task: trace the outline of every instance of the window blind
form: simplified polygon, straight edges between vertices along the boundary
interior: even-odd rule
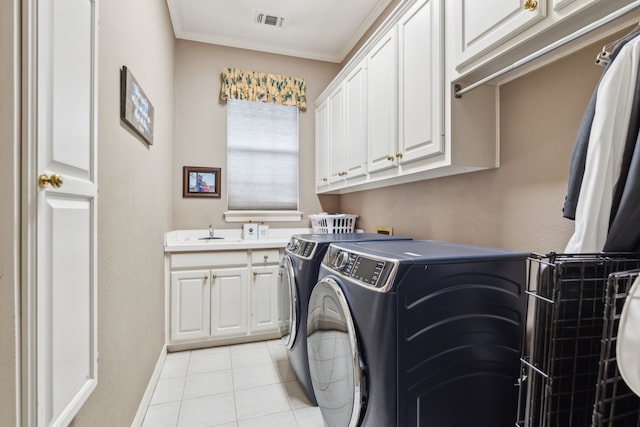
[[[268,103],[228,99],[227,104],[227,189],[229,210],[298,210],[298,108],[294,106],[286,106]]]

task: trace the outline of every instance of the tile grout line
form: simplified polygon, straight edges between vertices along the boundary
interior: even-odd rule
[[[178,415],[176,421],[176,427],[178,427],[181,413],[182,413],[182,407],[184,400],[184,394],[186,386],[186,381],[188,374],[192,356],[192,351],[189,351],[188,361],[187,364],[187,368],[185,371],[184,379],[181,396],[180,397],[180,403],[178,407]]]

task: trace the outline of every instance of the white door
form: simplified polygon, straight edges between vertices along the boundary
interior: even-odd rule
[[[346,172],[346,151],[344,135],[344,93],[343,86],[341,85],[328,96],[328,127],[329,149],[329,183],[343,182]]]
[[[262,332],[274,332],[278,330],[278,302],[277,298],[278,288],[278,274],[279,270],[278,266],[268,266],[264,267],[254,267],[252,270],[251,299],[251,334]]]
[[[192,271],[180,271],[171,273],[171,340],[175,341],[208,338],[210,334],[210,270],[194,270]]]
[[[249,305],[248,296],[248,268],[242,268],[238,269],[220,269],[212,270],[211,275],[211,338],[241,337],[247,335],[248,331],[248,309]]]
[[[523,0],[487,0],[483,1],[471,0],[456,0],[454,4],[456,20],[456,31],[458,38],[456,45],[456,66],[458,70],[469,64],[474,59],[494,48],[499,46],[513,36],[520,33],[546,16],[546,1],[530,2]]]
[[[345,91],[345,145],[347,146],[346,161],[346,179],[352,179],[366,175],[366,140],[367,136],[366,131],[367,122],[366,75],[366,59],[356,66],[345,79],[344,83]]]
[[[442,70],[444,61],[441,46],[441,25],[440,0],[421,0],[409,9],[400,20],[398,25],[399,35],[399,149],[398,155],[400,164],[440,154],[444,151],[444,139],[442,135]]]
[[[28,424],[42,426],[68,425],[97,385],[97,360],[96,287],[97,150],[96,95],[97,5],[95,0],[31,0],[27,7],[33,8],[34,16],[29,24],[34,43],[25,43],[30,60],[28,68],[33,71],[25,101],[30,119],[28,134],[30,158],[27,170],[39,176],[37,182],[31,176],[25,193],[37,203],[27,207],[29,217],[35,226],[35,240],[27,243],[31,261],[35,261],[35,274],[28,279],[28,334],[36,338],[28,342],[27,355],[31,378],[27,386]]]
[[[367,57],[367,137],[368,141],[367,148],[368,160],[367,167],[369,173],[386,169],[396,167],[395,156],[397,149],[397,54],[396,27],[393,27],[371,50]]]
[[[317,192],[328,186],[328,137],[327,131],[328,115],[327,101],[325,101],[315,110],[315,136],[316,158],[316,192]]]

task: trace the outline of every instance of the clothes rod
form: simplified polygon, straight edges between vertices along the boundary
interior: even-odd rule
[[[636,0],[612,13],[574,32],[539,50],[488,76],[464,88],[459,83],[454,86],[454,93],[456,98],[460,98],[466,93],[488,82],[498,78],[506,74],[555,50],[560,47],[581,37],[615,20],[636,9],[640,8],[640,0]]]

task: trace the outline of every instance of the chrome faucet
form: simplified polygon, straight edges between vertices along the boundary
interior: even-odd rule
[[[209,227],[209,237],[212,238],[214,237],[214,230],[212,224],[210,224]]]

